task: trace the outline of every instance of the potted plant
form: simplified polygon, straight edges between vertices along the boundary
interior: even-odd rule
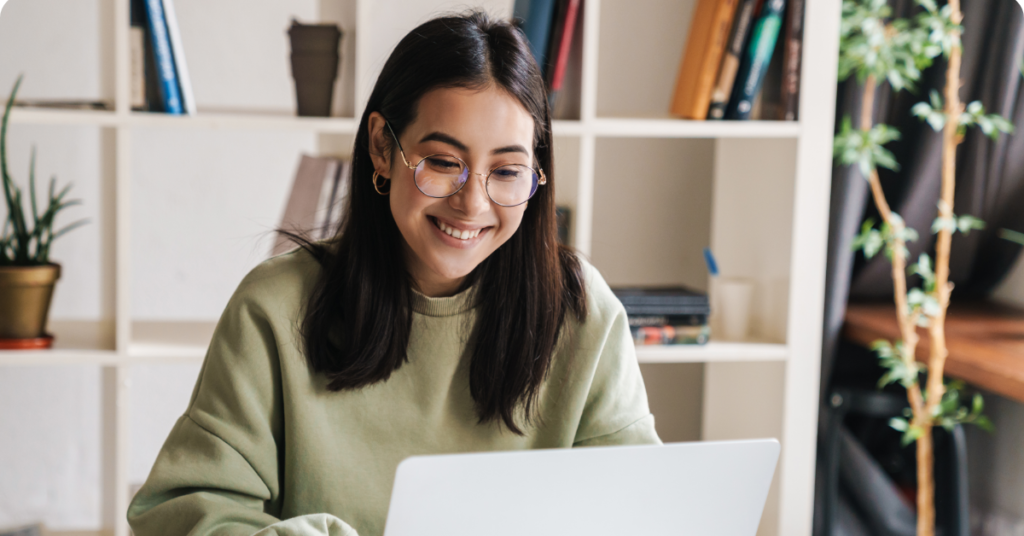
[[[55,177],[50,180],[48,204],[42,212],[37,209],[35,182],[35,150],[32,151],[29,173],[29,200],[30,212],[26,213],[21,189],[15,184],[8,169],[6,145],[9,118],[22,77],[19,76],[7,101],[0,127],[0,170],[7,215],[0,233],[0,349],[49,348],[54,337],[45,333],[47,319],[54,286],[60,275],[60,265],[49,260],[50,247],[55,239],[84,224],[87,220],[80,220],[53,232],[56,215],[66,207],[81,203],[79,200],[65,200],[71,184],[56,192]]]
[[[891,419],[890,426],[903,433],[903,444],[917,444],[917,536],[935,536],[934,456],[932,430],[937,427],[950,429],[959,423],[971,423],[990,430],[992,425],[982,413],[983,403],[980,394],[967,401],[961,399],[961,383],[944,379],[944,368],[947,355],[944,326],[952,288],[949,267],[952,235],[983,228],[984,222],[967,214],[954,214],[957,146],[962,142],[967,128],[978,127],[992,138],[1013,130],[1012,124],[1000,115],[988,114],[979,100],[965,105],[960,101],[961,34],[963,30],[960,0],[950,0],[941,8],[935,0],[915,0],[920,9],[913,19],[894,18],[886,0],[843,0],[839,66],[840,81],[855,75],[864,86],[859,122],[856,128],[848,116],[835,140],[835,157],[842,165],[856,165],[870,185],[872,198],[883,220],[878,228],[872,220],[865,222],[853,246],[869,258],[882,251],[890,260],[897,319],[901,335],[898,341],[879,340],[872,346],[886,372],[878,384],[900,383],[905,387],[910,407],[904,417]],[[936,235],[934,257],[923,252],[916,261],[908,258],[907,243],[918,239],[920,234],[891,209],[882,188],[877,167],[898,170],[898,161],[885,145],[901,136],[894,127],[872,121],[876,86],[888,83],[893,90],[913,89],[923,70],[941,55],[946,59],[944,92],[932,91],[929,100],[915,104],[910,112],[942,134],[941,191],[931,232]],[[931,342],[926,363],[919,362],[915,356],[922,329]],[[1004,229],[1003,237],[1024,241],[1024,235]],[[920,287],[908,285],[910,275],[918,276]]]

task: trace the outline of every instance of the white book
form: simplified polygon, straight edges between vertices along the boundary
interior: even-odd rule
[[[332,190],[339,167],[339,161],[331,157],[315,157],[302,154],[299,163],[279,227],[289,231],[300,233],[309,231],[313,239],[318,239],[321,231],[322,220],[317,216],[322,209],[326,213],[328,205],[321,206],[325,183],[329,183],[328,193]],[[297,245],[287,237],[278,233],[270,256],[275,256],[288,251]]]
[[[341,221],[349,191],[349,185],[351,170],[351,162],[346,160],[339,160],[333,180],[325,180],[319,209],[317,215],[317,227],[320,239],[327,239],[336,232]]]
[[[186,114],[193,116],[196,112],[196,105],[183,49],[181,36],[172,0],[162,0],[164,11],[164,16],[170,41],[182,99],[183,108]]]
[[[145,31],[143,27],[135,26],[131,26],[129,35],[130,53],[131,90],[130,107],[133,109],[144,109],[146,105],[145,64]]]

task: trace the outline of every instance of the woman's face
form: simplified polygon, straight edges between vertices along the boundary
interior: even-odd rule
[[[516,99],[503,90],[491,85],[484,89],[444,88],[432,90],[423,96],[419,103],[415,121],[398,137],[409,163],[415,165],[424,157],[439,153],[457,156],[469,165],[469,180],[458,193],[446,198],[432,198],[419,191],[414,181],[412,170],[405,166],[396,146],[392,160],[385,159],[384,136],[392,136],[384,125],[384,118],[375,111],[369,118],[371,153],[376,170],[381,176],[390,178],[390,208],[403,238],[406,262],[419,291],[428,296],[452,295],[470,272],[513,235],[519,227],[527,203],[512,207],[502,207],[492,202],[486,192],[486,177],[490,169],[507,164],[520,164],[534,167],[533,148],[534,120]],[[451,234],[468,235],[472,238],[457,238]]]

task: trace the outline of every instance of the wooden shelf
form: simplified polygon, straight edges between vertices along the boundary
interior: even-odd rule
[[[945,375],[963,380],[970,384],[1024,403],[1024,312],[992,303],[981,302],[968,304],[951,304],[945,327],[949,354],[945,365]],[[894,306],[890,303],[852,304],[848,306],[843,334],[852,341],[867,347],[877,339],[895,340],[900,337]],[[931,344],[925,330],[919,329],[921,338],[917,350],[917,359],[926,362]]]

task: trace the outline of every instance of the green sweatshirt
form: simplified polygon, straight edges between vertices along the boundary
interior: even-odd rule
[[[584,262],[589,316],[582,324],[568,314],[548,378],[539,393],[537,418],[519,437],[497,423],[479,424],[469,387],[466,339],[473,324],[475,286],[453,297],[432,298],[416,293],[407,362],[386,381],[356,390],[329,392],[325,376],[311,372],[303,356],[297,326],[320,267],[304,250],[297,249],[264,261],[247,274],[229,300],[216,328],[187,409],[172,429],[146,481],[131,503],[127,517],[136,536],[229,534],[249,536],[265,528],[264,534],[337,534],[382,535],[397,464],[407,456],[440,453],[659,443],[623,308],[595,268]]]

